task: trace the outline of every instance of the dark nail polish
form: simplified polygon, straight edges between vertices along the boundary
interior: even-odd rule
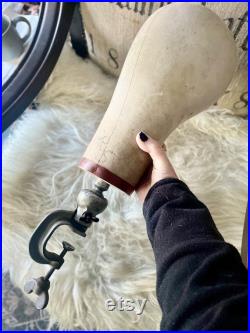
[[[145,142],[146,141],[148,140],[148,136],[143,132],[140,132],[139,134],[141,141]]]

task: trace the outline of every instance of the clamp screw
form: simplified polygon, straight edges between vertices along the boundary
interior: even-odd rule
[[[49,300],[49,295],[48,291],[50,287],[50,282],[49,280],[51,276],[54,272],[56,268],[52,267],[44,277],[34,278],[24,284],[24,291],[28,294],[32,293],[33,292],[38,296],[37,300],[35,304],[37,309],[42,310],[40,309],[44,309],[47,305]],[[60,255],[61,259],[65,256],[68,251],[74,251],[74,247],[70,244],[65,241],[62,242],[63,248],[63,249]]]

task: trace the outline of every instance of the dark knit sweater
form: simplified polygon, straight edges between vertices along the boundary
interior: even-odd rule
[[[151,188],[144,202],[143,211],[147,225],[148,235],[155,255],[157,274],[157,297],[162,310],[161,330],[247,330],[247,271],[242,262],[238,251],[231,245],[225,242],[215,225],[207,207],[199,201],[184,183],[177,179],[170,178],[159,181]]]

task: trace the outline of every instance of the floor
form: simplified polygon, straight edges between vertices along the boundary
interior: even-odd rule
[[[48,315],[45,310],[39,311],[35,308],[33,303],[27,298],[19,288],[14,287],[10,280],[9,274],[3,274],[2,297],[3,297],[2,304],[2,331],[33,331],[54,330],[58,330],[57,326],[49,327],[49,319]]]

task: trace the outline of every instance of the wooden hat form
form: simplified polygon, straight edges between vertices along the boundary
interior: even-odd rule
[[[158,10],[145,22],[133,42],[125,62],[110,104],[93,138],[83,156],[80,163],[82,169],[89,171],[128,194],[132,193],[150,162],[150,157],[139,149],[135,141],[136,133],[144,131],[162,143],[174,129],[182,122],[204,110],[214,103],[222,95],[232,79],[237,60],[236,49],[233,38],[225,25],[217,15],[204,6],[185,3],[169,5]]]

